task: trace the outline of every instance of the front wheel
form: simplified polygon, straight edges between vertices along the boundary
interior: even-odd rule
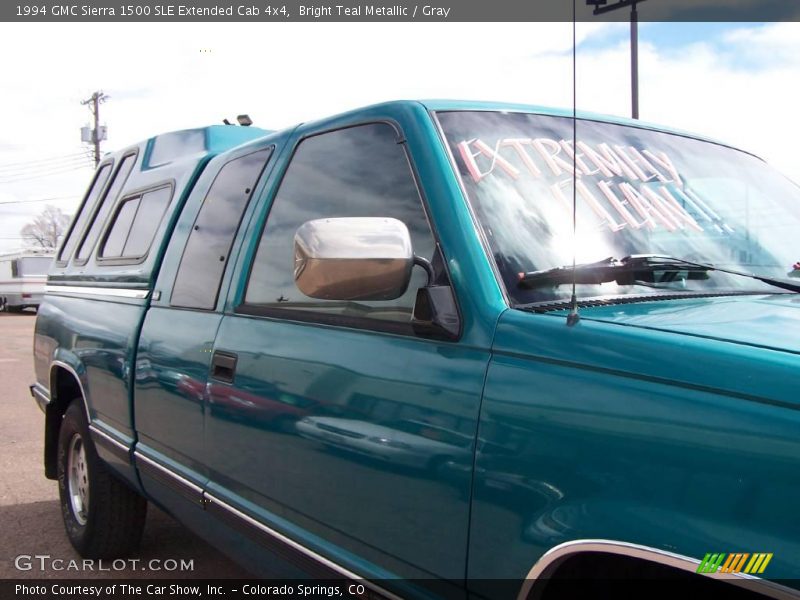
[[[59,434],[58,455],[58,478],[61,509],[66,531],[70,541],[82,557],[97,559],[122,557],[128,555],[138,547],[145,523],[147,504],[146,500],[109,472],[98,456],[89,434],[88,425],[80,399],[72,402],[65,413]]]

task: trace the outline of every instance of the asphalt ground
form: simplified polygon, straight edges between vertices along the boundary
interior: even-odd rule
[[[62,523],[56,482],[45,478],[43,468],[43,432],[44,416],[30,395],[29,386],[34,380],[32,353],[35,314],[30,311],[20,314],[0,313],[0,579],[100,579],[231,578],[250,578],[249,574],[165,513],[150,505],[146,525],[140,550],[129,563],[85,566],[69,542]],[[192,568],[180,569],[181,561],[191,564]]]

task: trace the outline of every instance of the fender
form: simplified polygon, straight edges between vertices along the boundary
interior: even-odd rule
[[[77,384],[81,397],[81,402],[85,412],[91,436],[98,454],[103,461],[137,490],[141,490],[141,485],[132,460],[133,440],[99,421],[92,419],[85,377],[85,368],[75,354],[60,347],[55,354],[58,358],[51,361],[50,372],[50,400],[45,407],[45,473],[48,478],[55,478],[56,474],[55,456],[61,419],[71,397],[59,399],[56,384],[56,369],[62,369],[69,373]]]

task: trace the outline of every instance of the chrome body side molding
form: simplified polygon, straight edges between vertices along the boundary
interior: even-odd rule
[[[285,560],[321,578],[330,579],[347,579],[361,584],[370,590],[370,598],[390,600],[402,600],[401,598],[366,579],[311,550],[241,511],[177,474],[167,467],[143,455],[139,450],[134,450],[135,465],[142,470],[144,475],[150,476],[195,503],[199,503],[208,513],[234,529],[238,530],[269,550],[280,556]]]
[[[362,584],[372,592],[371,597],[377,597],[389,600],[402,600],[398,596],[309,549],[233,507],[213,495],[205,493],[206,505],[207,510],[232,526],[251,536],[255,540],[290,562],[308,570],[310,568],[317,572],[319,578],[334,579],[345,578]]]
[[[142,470],[143,474],[151,477],[179,494],[193,503],[205,507],[204,492],[202,488],[164,466],[142,454],[139,450],[135,450],[134,454],[135,466]]]
[[[46,287],[46,294],[63,294],[83,296],[99,296],[118,297],[136,299],[146,299],[151,291],[147,289],[126,288],[91,286],[77,286],[48,284]]]
[[[106,449],[111,453],[126,462],[130,463],[130,447],[100,429],[95,424],[90,424],[89,429],[93,441],[96,445],[101,446]]]

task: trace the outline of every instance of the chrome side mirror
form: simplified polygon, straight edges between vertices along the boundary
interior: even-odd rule
[[[405,224],[396,219],[359,217],[355,218],[331,218],[308,221],[299,227],[294,236],[294,280],[299,290],[308,297],[331,300],[391,300],[402,296],[409,285],[414,258],[409,232]]]

